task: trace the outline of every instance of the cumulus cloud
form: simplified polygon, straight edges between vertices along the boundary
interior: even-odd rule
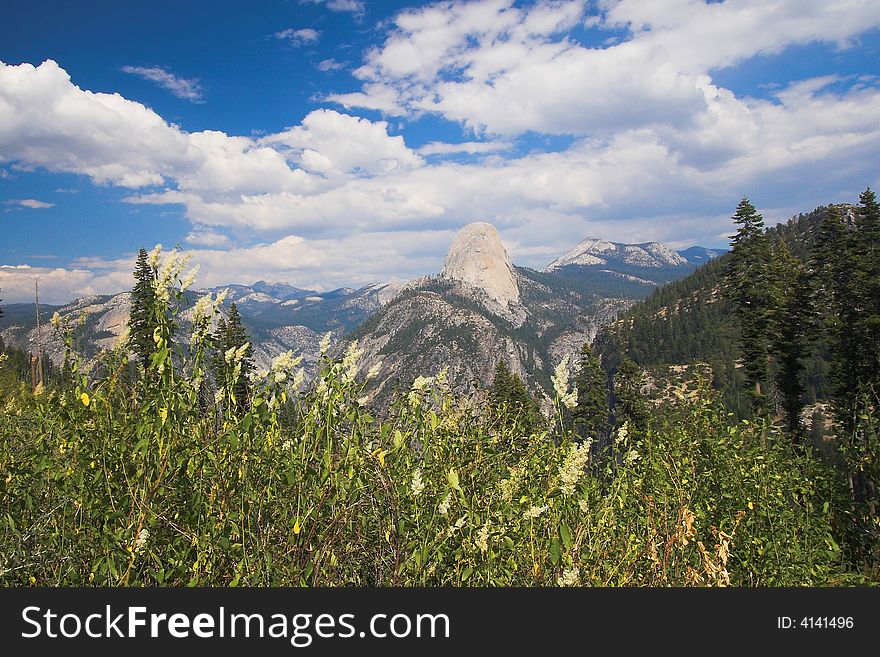
[[[33,267],[26,265],[11,266],[7,265],[0,265],[0,288],[2,288],[4,303],[32,302],[34,297],[34,279],[39,278],[41,301],[50,304],[63,304],[75,298],[89,295],[116,293],[131,287],[131,270],[88,268],[84,267],[60,268]]]
[[[203,103],[203,92],[199,80],[195,78],[187,79],[176,76],[165,68],[153,67],[123,66],[121,70],[126,73],[135,75],[152,82],[172,93],[176,97],[196,103]]]
[[[274,33],[275,39],[284,40],[293,46],[296,47],[317,43],[319,39],[319,32],[311,28],[302,28],[298,29],[290,28]]]

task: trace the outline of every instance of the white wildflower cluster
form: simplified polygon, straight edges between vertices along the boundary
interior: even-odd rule
[[[368,371],[366,377],[368,381],[373,379],[377,377],[384,363],[380,360],[373,364]]]
[[[587,501],[581,498],[578,502],[578,506],[581,512],[587,514],[590,510],[590,508]]]
[[[511,501],[516,492],[518,491],[525,473],[525,468],[520,466],[509,467],[510,478],[501,480],[499,484],[503,501]]]
[[[575,566],[575,567],[564,569],[562,575],[557,578],[557,585],[561,587],[570,587],[577,586],[580,581],[580,577],[579,568]]]
[[[148,256],[148,262],[149,266],[153,269],[157,269],[159,265],[159,261],[162,250],[162,244],[160,243],[155,245],[155,246]]]
[[[620,426],[617,432],[616,439],[616,445],[621,446],[626,445],[628,441],[628,423],[626,420],[623,425]]]
[[[250,342],[246,342],[238,347],[232,347],[225,352],[224,358],[227,363],[240,363],[245,356],[250,346]]]
[[[182,280],[180,286],[180,290],[184,291],[190,288],[195,282],[198,272],[200,268],[200,265],[197,265],[191,269]]]
[[[630,449],[624,457],[624,461],[626,465],[630,466],[641,457],[639,453],[634,449]]]
[[[277,383],[282,383],[287,380],[288,375],[302,360],[302,356],[294,357],[292,350],[283,353],[275,357],[271,364],[270,372],[273,376],[273,380]]]
[[[358,348],[358,340],[354,340],[347,349],[342,361],[343,379],[345,382],[354,380],[356,374],[358,369],[358,363],[365,350]]]
[[[168,255],[159,268],[157,278],[154,283],[156,298],[167,304],[170,300],[172,286],[179,277],[190,258],[192,254],[181,255],[175,247]],[[191,285],[194,281],[197,268],[189,273],[181,284],[181,290],[185,290],[187,286],[182,284],[188,280]],[[154,250],[156,261],[157,261],[162,246],[158,245]]]
[[[475,543],[482,553],[486,553],[488,550],[488,543],[490,528],[490,521],[486,520],[488,521],[483,525],[478,533]]]
[[[552,379],[553,384],[557,397],[563,405],[572,410],[577,404],[578,393],[576,386],[570,391],[568,390],[570,373],[568,368],[569,362],[569,357],[567,354],[556,367]]]
[[[411,491],[414,497],[418,497],[424,490],[425,486],[422,477],[422,473],[421,469],[417,468],[413,472],[411,484]]]
[[[466,516],[461,516],[454,524],[447,528],[447,537],[451,537],[465,525],[466,521]]]
[[[57,311],[53,313],[51,320],[51,324],[56,330],[60,328],[61,322],[61,317]]]
[[[331,341],[332,333],[328,331],[321,340],[319,344],[320,353],[322,356],[326,354],[330,346]]]
[[[443,501],[439,504],[438,509],[438,513],[444,516],[448,515],[450,508],[452,500],[452,494],[450,490],[447,494]]]
[[[583,473],[590,456],[590,451],[592,443],[592,439],[587,439],[578,445],[572,444],[566,457],[559,469],[559,474],[561,481],[560,488],[563,494],[567,496],[574,494],[576,486]]]
[[[430,377],[418,376],[414,381],[408,397],[410,403],[413,408],[417,408],[421,403],[423,394],[430,384],[434,382],[434,377]]]
[[[144,549],[150,536],[150,533],[147,528],[142,528],[139,533],[136,539],[133,551],[136,554]]]
[[[549,505],[537,506],[535,505],[523,513],[523,519],[527,520],[530,519],[536,519],[549,509]]]

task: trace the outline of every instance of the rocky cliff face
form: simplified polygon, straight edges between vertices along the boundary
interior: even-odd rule
[[[440,276],[452,280],[459,281],[484,292],[486,296],[502,306],[519,301],[519,292],[513,266],[494,226],[484,222],[475,222],[463,227],[453,240]]]
[[[536,393],[548,400],[552,392],[549,373],[565,354],[575,358],[584,342],[593,340],[599,328],[610,320],[631,301],[604,297],[572,286],[567,280],[554,274],[513,267],[494,227],[483,222],[466,226],[453,240],[442,274],[410,284],[369,320],[354,335],[365,352],[360,366],[365,371],[381,360],[383,369],[370,392],[373,399],[381,404],[392,396],[395,389],[407,390],[417,376],[435,376],[442,368],[448,368],[448,381],[462,393],[491,384],[496,364],[502,359]]]

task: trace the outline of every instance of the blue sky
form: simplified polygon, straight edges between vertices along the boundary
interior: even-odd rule
[[[193,251],[203,285],[271,280],[324,289],[438,272],[454,232],[473,220],[495,223],[515,263],[539,268],[589,235],[621,241],[665,240],[676,245],[724,246],[737,200],[747,194],[771,223],[824,203],[854,201],[863,188],[880,184],[880,0],[733,0],[708,4],[700,0],[508,1],[420,3],[317,0],[262,3],[214,2],[134,3],[5,2],[0,27],[0,294],[6,302],[28,299],[35,275],[50,302],[129,288],[133,253],[158,243]]]

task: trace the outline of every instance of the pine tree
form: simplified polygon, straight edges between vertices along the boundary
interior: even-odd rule
[[[509,426],[517,422],[527,431],[531,431],[537,426],[539,418],[539,408],[529,392],[527,386],[517,374],[511,372],[506,362],[502,358],[496,365],[490,397],[493,412]]]
[[[775,306],[770,310],[773,322],[771,351],[777,362],[776,377],[777,388],[781,394],[788,428],[795,443],[799,443],[802,435],[801,415],[805,390],[801,380],[803,369],[803,359],[808,355],[813,311],[812,288],[810,277],[801,262],[791,255],[784,241],[780,241],[773,252],[771,279],[774,285]]]
[[[880,206],[873,191],[869,188],[860,195],[860,203],[854,235],[854,253],[856,260],[854,276],[855,289],[853,296],[859,312],[854,329],[858,337],[860,350],[858,366],[860,382],[866,386],[875,388],[875,403],[880,404],[880,366]]]
[[[158,324],[156,320],[156,304],[155,289],[153,285],[156,273],[149,263],[146,250],[141,248],[138,254],[133,275],[135,279],[135,284],[131,292],[131,308],[129,320],[129,342],[130,348],[144,367],[145,375],[149,374],[149,359],[155,350],[154,332]]]
[[[4,312],[2,305],[0,305],[0,319],[2,319]],[[2,298],[0,298],[0,302],[2,302]]]
[[[241,410],[247,408],[250,395],[250,377],[254,370],[253,350],[236,305],[233,301],[226,319],[220,319],[215,337],[215,351],[212,363],[215,377],[218,386],[222,386],[232,379],[232,390],[236,407]],[[232,353],[243,349],[240,360],[232,357]]]
[[[732,237],[730,263],[726,278],[726,291],[733,303],[740,324],[743,367],[754,412],[758,415],[766,414],[769,371],[769,352],[770,314],[773,303],[769,266],[771,257],[769,239],[765,233],[763,219],[747,199],[742,198],[732,219],[739,227],[737,233]]]
[[[628,357],[624,357],[614,377],[614,412],[616,423],[619,427],[626,421],[631,431],[645,428],[650,414],[647,401],[642,392],[644,373],[635,362]]]
[[[609,405],[606,378],[599,359],[594,353],[589,343],[585,342],[581,349],[579,367],[575,380],[578,392],[578,398],[577,405],[572,413],[572,417],[576,430],[582,435],[600,442],[607,430]]]

